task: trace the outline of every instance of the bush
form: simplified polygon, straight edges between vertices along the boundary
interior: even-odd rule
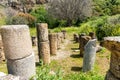
[[[54,28],[58,26],[59,26],[59,22],[58,19],[54,18],[50,15],[49,15],[47,11],[44,7],[45,6],[40,6],[39,8],[32,10],[30,14],[36,17],[37,20],[36,23],[48,23],[49,28]]]
[[[98,38],[98,40],[102,40],[104,38],[102,37],[113,36],[120,36],[120,15],[116,15],[114,16],[108,17],[105,21],[104,19],[104,23],[96,27],[96,34]]]
[[[35,17],[27,13],[18,13],[16,16],[23,18],[26,20],[27,20],[29,26],[31,27],[35,25],[36,24],[34,24],[36,20]]]
[[[15,24],[13,25],[22,24],[26,24],[30,26],[30,27],[34,26],[35,18],[31,15],[27,13],[20,13],[22,12],[16,14],[16,15],[9,17],[6,18],[6,24],[10,25]]]
[[[28,24],[28,21],[23,17],[18,16],[14,16],[8,19],[6,19],[6,24],[9,25],[15,25],[24,24]]]

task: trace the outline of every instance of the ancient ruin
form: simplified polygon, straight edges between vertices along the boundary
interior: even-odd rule
[[[84,51],[84,47],[91,38],[90,36],[81,36],[80,41],[80,56],[83,57]]]
[[[110,68],[106,76],[106,79],[104,80],[120,80],[120,37],[105,37],[103,42],[100,44],[105,47],[109,50],[111,51],[111,57],[110,64]]]
[[[96,54],[96,39],[91,39],[93,40],[89,40],[85,46],[84,48],[85,48],[83,59],[83,72],[86,72],[92,70],[94,67],[95,60]]]
[[[49,44],[48,31],[48,25],[45,23],[38,23],[37,26],[37,32],[38,46],[38,52],[39,60],[42,59],[44,64],[49,64],[50,62],[50,48]]]
[[[28,79],[35,75],[35,63],[34,54],[32,48],[32,43],[30,37],[29,29],[27,25],[4,25],[6,26],[2,26],[1,31],[2,38],[4,46],[5,57],[7,60],[7,65],[8,73],[11,74],[24,77],[24,79]]]
[[[55,33],[50,33],[49,35],[50,47],[50,54],[52,55],[56,55],[57,53],[57,34]]]

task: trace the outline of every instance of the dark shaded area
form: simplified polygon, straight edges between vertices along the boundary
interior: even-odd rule
[[[79,48],[71,48],[71,50],[79,50]]]
[[[80,58],[80,54],[74,54],[70,55],[70,57],[75,58]]]
[[[38,66],[42,66],[42,63],[40,62],[36,62],[35,65]]]
[[[82,67],[75,67],[75,66],[70,69],[73,71],[81,71],[82,69]]]

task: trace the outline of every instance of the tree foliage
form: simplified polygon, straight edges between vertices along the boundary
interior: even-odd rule
[[[92,6],[92,1],[90,0],[50,0],[48,7],[48,12],[53,16],[62,20],[66,20],[69,27],[70,26],[72,25],[72,21],[75,21],[79,19],[83,19],[87,17],[90,17],[92,14],[92,8],[91,4]]]

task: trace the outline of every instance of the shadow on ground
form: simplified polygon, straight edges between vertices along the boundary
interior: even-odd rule
[[[70,57],[75,58],[80,58],[81,57],[80,54],[73,54],[71,55],[70,56]]]
[[[71,68],[72,71],[76,71],[77,72],[82,70],[82,67],[75,67],[75,66]]]

